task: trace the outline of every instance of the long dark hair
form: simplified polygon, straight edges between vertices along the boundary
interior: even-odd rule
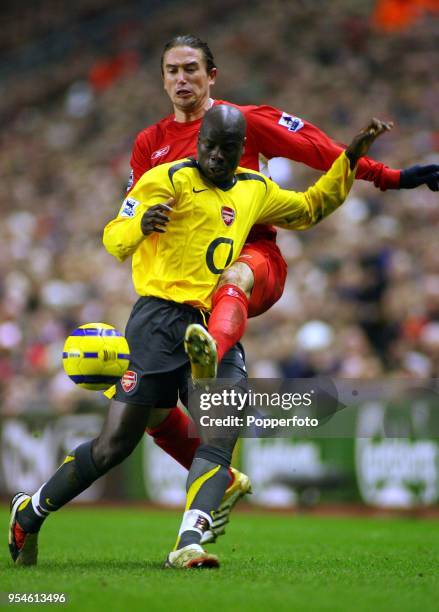
[[[161,72],[163,77],[164,72],[163,67],[163,63],[166,52],[175,47],[186,46],[195,49],[200,49],[202,52],[204,61],[205,61],[207,73],[210,74],[211,70],[216,67],[213,55],[207,43],[193,35],[188,34],[186,35],[180,35],[173,38],[165,44],[161,57]]]

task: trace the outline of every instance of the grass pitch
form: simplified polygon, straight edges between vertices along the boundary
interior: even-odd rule
[[[0,556],[0,592],[67,593],[69,610],[94,611],[216,610],[269,611],[357,610],[416,611],[437,610],[439,590],[439,528],[434,520],[353,518],[326,518],[311,516],[235,513],[226,535],[209,548],[220,556],[222,567],[218,570],[179,571],[160,569],[165,557],[173,545],[181,514],[177,512],[136,509],[82,508],[66,508],[49,518],[40,535],[40,560],[37,567],[21,568],[12,565],[6,548],[8,511],[4,505],[0,510],[1,532],[3,539]],[[33,604],[18,604],[11,608],[40,607]],[[46,608],[60,607],[60,604],[45,604]]]

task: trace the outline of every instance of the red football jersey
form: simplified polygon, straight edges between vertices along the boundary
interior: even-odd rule
[[[270,106],[240,106],[216,99],[213,104],[230,104],[240,109],[246,118],[247,126],[245,150],[240,162],[240,166],[259,171],[259,154],[269,159],[276,157],[284,157],[307,165],[315,169],[325,171],[329,169],[344,147],[331,139],[311,123]],[[202,118],[186,123],[175,121],[174,115],[170,115],[157,123],[143,130],[137,135],[131,157],[131,174],[127,190],[131,189],[144,172],[160,164],[191,156],[197,157],[197,138]],[[371,181],[382,190],[399,187],[400,177],[400,170],[394,170],[379,162],[364,157],[360,159],[356,177]],[[247,241],[264,238],[274,240],[276,233],[272,226],[257,226],[253,228]]]

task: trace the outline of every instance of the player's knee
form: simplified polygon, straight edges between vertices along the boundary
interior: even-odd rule
[[[235,262],[233,265],[222,273],[218,285],[218,287],[228,284],[236,286],[242,290],[246,294],[247,298],[250,298],[254,283],[254,277],[251,268],[243,262]]]
[[[135,446],[132,441],[126,438],[118,436],[103,439],[97,438],[93,447],[93,459],[96,466],[103,474],[120,463],[131,454]]]
[[[162,409],[156,408],[158,409],[151,409],[148,418],[146,426],[147,428],[146,430],[149,435],[150,431],[158,427],[169,417],[170,413],[170,409]]]

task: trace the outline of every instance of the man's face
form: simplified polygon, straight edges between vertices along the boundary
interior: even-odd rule
[[[211,73],[208,75],[202,51],[186,46],[175,47],[167,51],[163,59],[163,78],[164,88],[171,100],[174,106],[183,111],[190,111],[202,105],[209,98],[210,92],[210,86],[214,84],[216,75],[216,69],[212,69]]]
[[[213,183],[220,186],[231,182],[243,152],[243,138],[232,128],[221,128],[209,127],[200,133],[198,141],[198,162],[205,176]]]

